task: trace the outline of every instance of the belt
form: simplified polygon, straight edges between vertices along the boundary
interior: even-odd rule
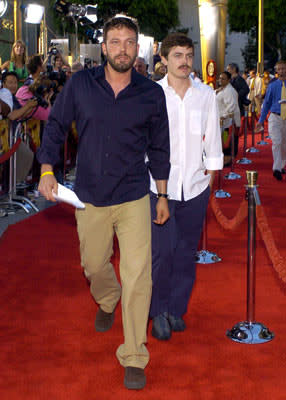
[[[272,112],[270,113],[280,116],[280,113]]]

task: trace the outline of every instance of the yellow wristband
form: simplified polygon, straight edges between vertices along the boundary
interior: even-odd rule
[[[47,175],[53,175],[55,174],[51,171],[47,171],[43,173],[42,173],[40,177],[41,178]]]

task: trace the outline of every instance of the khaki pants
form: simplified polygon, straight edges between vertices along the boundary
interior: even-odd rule
[[[149,194],[141,199],[117,205],[105,207],[96,207],[90,204],[86,204],[86,209],[76,211],[76,217],[80,242],[81,262],[86,275],[91,282],[90,291],[95,300],[105,312],[112,313],[121,295],[123,328],[124,334],[124,343],[118,347],[116,354],[121,365],[125,367],[130,366],[144,368],[149,360],[149,354],[144,344],[147,340],[146,334],[152,287],[151,272],[151,223]],[[122,290],[118,282],[110,259],[113,249],[113,241],[114,231],[118,237],[120,252],[120,275]]]
[[[268,120],[269,135],[270,135],[272,142],[273,166],[273,170],[277,170],[281,171],[281,169],[285,167],[286,155],[286,120],[282,120],[281,116],[271,113]]]

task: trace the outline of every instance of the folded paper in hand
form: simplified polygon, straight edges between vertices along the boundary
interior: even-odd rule
[[[85,208],[85,204],[80,201],[75,192],[60,184],[58,184],[58,192],[56,195],[53,191],[53,195],[56,200],[60,201],[65,202],[72,205],[77,208],[83,209]]]

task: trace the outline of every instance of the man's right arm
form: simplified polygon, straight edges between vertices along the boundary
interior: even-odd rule
[[[267,116],[272,104],[272,97],[273,99],[271,87],[268,87],[265,98],[263,102],[263,104],[260,117],[258,123],[256,124],[255,131],[256,133],[263,129],[263,123]]]

